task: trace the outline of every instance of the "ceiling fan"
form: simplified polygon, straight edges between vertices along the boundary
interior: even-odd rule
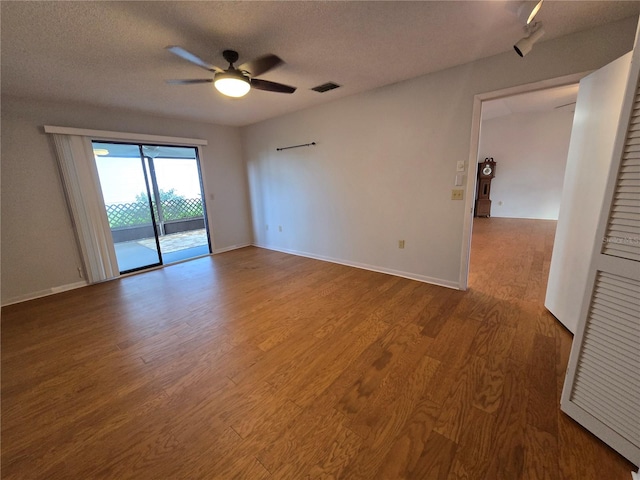
[[[237,52],[232,50],[223,50],[223,57],[230,64],[226,70],[206,62],[197,56],[179,46],[168,46],[165,48],[175,55],[211,72],[214,72],[214,78],[200,79],[166,80],[167,83],[180,85],[206,83],[213,83],[217,90],[225,95],[233,97],[242,97],[252,88],[266,91],[291,94],[295,91],[295,87],[256,78],[257,77],[284,63],[278,56],[271,54],[265,55],[236,67],[234,65],[238,60],[239,56]]]

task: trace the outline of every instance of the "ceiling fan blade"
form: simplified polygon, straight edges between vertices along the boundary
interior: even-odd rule
[[[268,54],[243,64],[238,67],[237,66],[238,70],[243,70],[249,72],[252,77],[258,76],[284,63],[278,56],[272,54]]]
[[[208,63],[201,59],[197,56],[178,46],[167,46],[166,49],[175,55],[196,65],[209,71],[216,72],[222,72],[223,69]]]
[[[176,79],[174,80],[165,80],[166,84],[179,85],[198,84],[207,83],[211,83],[215,80],[211,79]]]
[[[290,94],[296,91],[296,87],[289,86],[282,84],[274,82],[259,79],[251,78],[251,87],[256,89],[261,90],[280,93],[285,93]]]

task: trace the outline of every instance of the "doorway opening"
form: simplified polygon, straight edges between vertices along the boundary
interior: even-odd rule
[[[460,277],[460,289],[467,290],[469,283],[469,268],[471,252],[471,242],[478,183],[477,166],[486,156],[493,157],[496,163],[496,178],[504,174],[505,165],[498,154],[486,155],[481,150],[481,130],[483,118],[497,117],[504,113],[505,109],[509,109],[508,99],[525,94],[533,94],[532,98],[510,107],[516,110],[543,108],[539,101],[540,95],[544,96],[543,92],[562,87],[566,87],[577,84],[587,73],[581,73],[484,94],[476,95],[474,99],[471,140],[466,190],[473,193],[467,195],[464,227]],[[517,214],[519,208],[525,208],[530,199],[525,199],[518,206],[516,202],[508,202],[505,206],[505,200],[496,199],[495,194],[501,195],[499,188],[492,184],[492,197],[497,203],[490,208],[494,212],[488,216],[502,216],[527,219],[527,215]],[[514,186],[514,182],[508,182],[502,185],[512,191],[502,191],[509,199],[515,199],[517,194],[523,194],[522,184]],[[562,106],[575,101],[564,101],[559,97],[553,106]],[[521,182],[530,182],[530,174],[521,174]],[[529,167],[535,172],[538,167],[534,161],[529,161]],[[531,214],[528,218],[552,218]],[[539,168],[540,174],[543,179],[545,175],[544,168]],[[510,214],[503,214],[508,207],[512,209]],[[496,214],[494,209],[500,207],[503,211]],[[560,188],[564,179],[562,174],[559,179]],[[511,138],[511,142],[518,142],[518,138]],[[545,181],[539,180],[538,184],[542,185]],[[536,136],[534,132],[529,134]]]
[[[489,237],[506,252],[510,248],[515,252],[520,251],[521,272],[538,272],[537,281],[546,284],[554,234],[559,212],[574,114],[579,84],[572,84],[482,102],[480,134],[478,152],[477,185],[472,234],[481,236],[472,240],[469,286],[482,289],[484,266],[477,267],[475,248]],[[518,279],[525,286],[527,279]],[[508,263],[502,266],[504,271]],[[500,264],[500,259],[493,259]]]
[[[119,271],[123,274],[210,254],[211,249],[197,148],[193,147],[93,141],[93,148],[103,197],[117,259]]]

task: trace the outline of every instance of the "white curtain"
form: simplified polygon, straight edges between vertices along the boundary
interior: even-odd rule
[[[88,283],[95,283],[119,276],[118,264],[106,213],[91,141],[88,137],[76,135],[52,134],[63,182],[87,277]]]

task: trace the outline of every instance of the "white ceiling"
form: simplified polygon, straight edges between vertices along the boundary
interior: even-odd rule
[[[575,104],[579,88],[579,84],[558,87],[526,93],[482,102],[482,120],[488,120],[499,117],[517,113],[547,112],[556,110],[571,111],[575,111]]]
[[[123,108],[228,125],[244,125],[506,51],[524,34],[513,12],[519,1],[421,1],[415,2],[331,1],[229,2],[207,1],[25,2],[1,1],[1,42],[2,94],[6,94]],[[179,45],[216,65],[226,67],[220,52],[228,48],[239,51],[241,63],[270,52],[280,56],[286,64],[259,77],[299,87],[293,95],[254,91],[241,99],[227,99],[213,90],[211,84],[176,86],[165,85],[164,79],[208,78],[208,72],[172,55],[163,48],[168,45]],[[546,40],[639,14],[640,1],[558,1],[546,0],[537,18],[544,22]],[[343,87],[320,95],[309,89],[332,80]]]

